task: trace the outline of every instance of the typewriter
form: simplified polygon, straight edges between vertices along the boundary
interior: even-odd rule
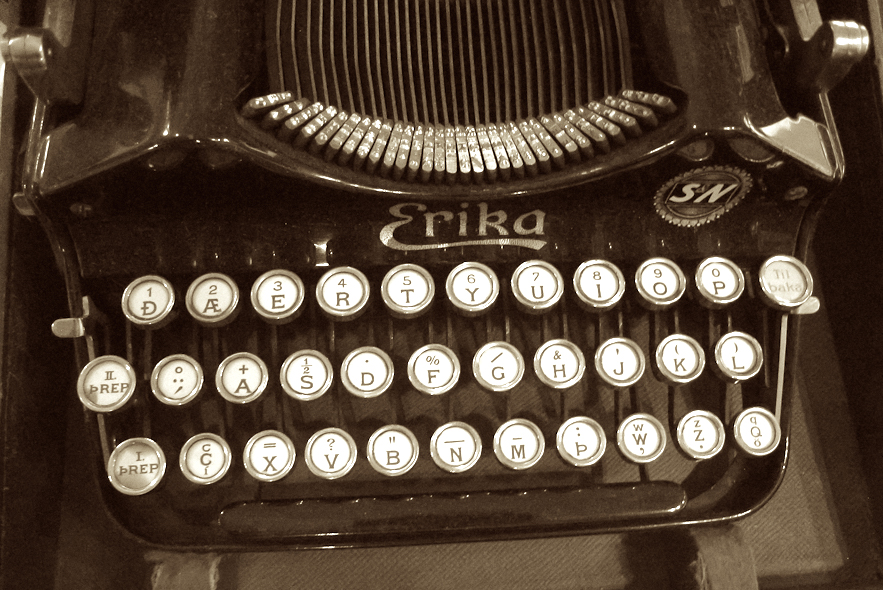
[[[823,21],[814,2],[561,0],[477,1],[234,0],[49,2],[42,25],[6,33],[3,56],[35,96],[19,164],[18,213],[38,221],[52,245],[70,311],[51,325],[77,365],[57,403],[82,405],[86,447],[105,509],[124,530],[151,544],[179,549],[382,545],[565,535],[725,522],[750,514],[774,494],[786,468],[800,316],[819,309],[806,255],[822,205],[843,174],[844,162],[827,93],[868,49],[868,32],[855,22]]]

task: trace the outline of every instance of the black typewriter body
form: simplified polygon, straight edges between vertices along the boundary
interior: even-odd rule
[[[97,0],[75,14],[89,23],[80,91],[48,77],[41,80],[23,160],[18,208],[39,220],[53,247],[70,311],[52,329],[69,340],[77,366],[61,396],[75,404],[84,368],[111,354],[131,366],[135,390],[118,409],[82,409],[88,454],[106,512],[125,530],[150,545],[181,550],[373,546],[554,536],[725,523],[753,513],[774,494],[786,470],[800,318],[812,305],[811,293],[791,307],[775,304],[775,288],[762,286],[767,261],[777,256],[802,268],[822,206],[843,175],[844,163],[823,74],[797,91],[791,81],[812,44],[780,33],[799,21],[786,7],[759,2],[608,2],[565,3],[541,12],[532,2],[493,53],[491,45],[444,39],[401,57],[409,42],[382,43],[408,31],[410,47],[420,47],[413,23],[437,23],[422,30],[452,35],[451,19],[478,33],[508,13],[466,2],[368,5],[363,13],[381,24],[361,36],[338,29],[347,10],[362,24],[361,3],[319,3],[200,0],[155,3]],[[302,280],[302,303],[293,319],[267,321],[252,304],[254,282],[272,270],[290,271]],[[202,384],[194,400],[180,406],[162,403],[151,389],[154,370],[169,355],[187,355],[200,366]],[[165,280],[176,300],[161,325],[139,325],[124,314],[127,286],[151,275]],[[435,286],[428,309],[412,316],[384,301],[386,274],[400,265],[418,265]],[[309,401],[287,392],[279,372],[288,358],[304,351],[320,352],[330,363],[330,387]],[[207,432],[224,440],[231,460],[217,481],[197,483],[185,476],[180,452],[190,438]],[[358,270],[371,293],[354,318],[331,314],[316,290],[330,271],[343,268]],[[463,311],[447,292],[453,269],[475,262],[498,278],[498,294],[489,309]],[[266,384],[257,398],[241,404],[219,394],[217,371],[237,352],[263,361]],[[141,466],[114,462],[115,449],[134,439],[149,439],[162,451],[157,480],[144,493],[124,493],[113,483]],[[340,476],[319,475],[305,461],[314,434],[337,428],[352,437],[352,466]],[[359,395],[344,380],[350,354],[366,346],[388,355],[389,384],[379,394]],[[588,305],[573,277],[590,260],[618,267],[624,292],[612,307]],[[212,326],[192,310],[209,312],[210,299],[190,300],[191,285],[216,272],[239,288],[231,319]],[[601,457],[578,467],[559,449],[561,425],[580,416],[601,427]],[[523,375],[504,391],[492,391],[475,356],[490,342],[515,348]],[[677,382],[656,355],[662,341],[680,333],[697,342],[705,365],[687,382]],[[466,469],[445,469],[433,456],[450,452],[432,435],[451,422],[470,425],[481,448]],[[744,289],[733,302],[712,301],[697,284],[697,268],[720,257],[741,273]],[[286,435],[294,450],[293,464],[282,478],[270,480],[275,453],[262,454],[257,477],[245,466],[253,435],[269,430]],[[429,344],[444,346],[460,365],[451,389],[436,395],[420,391],[408,369],[437,360]],[[580,378],[563,386],[541,371],[536,351],[561,338],[581,352]],[[554,268],[562,292],[549,309],[525,305],[514,276],[530,262],[529,270]],[[633,382],[618,385],[605,377],[600,349],[618,338],[636,344],[643,367]],[[707,458],[678,437],[682,417],[695,410],[718,419],[723,446]],[[418,53],[428,62],[452,56],[435,74],[414,77],[450,92],[449,101],[405,94],[406,83],[384,76],[416,61]],[[715,348],[731,332],[755,339],[762,361],[750,377],[728,374],[726,353]],[[672,303],[643,295],[640,276],[648,261],[681,269],[681,294]],[[665,447],[647,463],[620,437],[636,436],[622,426],[636,415],[656,418]],[[762,408],[778,431],[770,448],[755,454],[732,422],[750,408]],[[541,448],[534,462],[518,463],[527,449],[500,439],[499,428],[513,420],[529,421]],[[566,81],[548,96],[510,86],[568,78],[571,63],[596,72],[596,85],[579,91]],[[419,123],[446,137],[443,161],[423,159],[415,148]],[[371,452],[376,436],[413,436],[414,464],[398,473],[401,447]],[[379,122],[375,153],[345,147],[360,118]],[[507,149],[486,126],[516,130],[526,120],[525,151]],[[601,23],[582,60],[569,54],[584,23]],[[386,93],[372,112],[367,87],[376,47],[375,95]],[[330,80],[361,72],[362,91]],[[358,44],[351,49],[321,45],[337,34]],[[561,37],[560,64],[543,61]],[[709,435],[705,423],[680,437]],[[520,37],[521,27],[539,29],[539,36]],[[533,52],[516,64],[523,42]],[[500,75],[505,52],[514,62]]]

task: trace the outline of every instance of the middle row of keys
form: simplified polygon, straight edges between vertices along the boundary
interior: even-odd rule
[[[81,371],[77,388],[82,403],[93,412],[110,412],[123,407],[134,393],[137,378],[133,368],[124,358],[106,354],[93,360]],[[269,370],[261,357],[249,352],[239,352],[229,356],[220,363],[215,375],[215,385],[221,396],[232,403],[243,404],[254,402],[263,394],[269,384]],[[374,346],[364,346],[351,351],[341,363],[340,380],[349,393],[364,398],[378,397],[393,383],[394,363],[386,352]],[[328,358],[318,350],[304,349],[289,355],[280,369],[281,386],[289,396],[302,401],[314,400],[328,391],[333,383],[334,369]],[[408,379],[415,389],[428,395],[439,395],[452,390],[458,382],[461,370],[458,355],[442,344],[427,344],[412,353],[407,366]],[[152,370],[151,388],[156,398],[167,405],[179,406],[192,402],[203,388],[204,371],[196,360],[186,354],[175,354],[162,359]],[[472,360],[473,374],[480,385],[489,391],[505,392],[514,388],[523,378],[526,366],[521,352],[510,343],[495,340],[479,348]],[[567,389],[581,380],[586,368],[585,356],[577,345],[565,339],[553,339],[539,347],[533,357],[535,375],[546,385],[556,389]],[[705,369],[705,351],[695,339],[683,334],[672,334],[661,341],[654,352],[658,377],[672,386],[694,381]],[[615,387],[627,387],[636,383],[645,372],[646,362],[640,346],[630,339],[618,337],[603,342],[594,353],[594,366],[601,379]],[[760,371],[763,361],[763,348],[753,336],[742,332],[728,332],[714,346],[714,370],[723,379],[734,382],[750,379]]]
[[[368,278],[358,269],[345,266],[328,270],[316,285],[317,302],[325,314],[334,320],[343,321],[355,319],[366,310],[371,290]],[[251,290],[251,302],[256,312],[271,324],[292,321],[303,309],[306,288],[297,274],[287,270],[278,269],[266,272],[255,281]],[[392,315],[401,318],[417,317],[428,309],[435,296],[434,278],[425,268],[414,264],[401,264],[387,272],[381,284],[381,297]],[[481,262],[463,262],[449,272],[445,284],[446,296],[456,311],[468,317],[484,313],[493,306],[500,294],[500,283],[495,272]],[[239,289],[231,278],[221,273],[209,273],[198,278],[189,286],[185,302],[190,315],[199,323],[209,327],[225,325],[234,319],[240,303]],[[556,267],[546,261],[530,260],[519,265],[511,277],[512,294],[521,308],[530,313],[542,313],[554,307],[564,294],[564,278]],[[122,299],[123,312],[135,324],[146,328],[159,327],[169,318],[176,294],[170,283],[160,276],[150,275],[137,278],[126,288]],[[581,264],[574,273],[573,284],[580,303],[592,311],[605,311],[618,303],[627,289],[624,276],[617,266],[605,260],[590,260]],[[677,264],[665,258],[651,258],[639,266],[635,276],[635,285],[643,303],[653,309],[663,309],[676,303],[686,291],[687,279]],[[700,302],[709,307],[722,307],[738,299],[746,285],[740,267],[725,258],[713,257],[701,262],[696,269],[695,282]]]

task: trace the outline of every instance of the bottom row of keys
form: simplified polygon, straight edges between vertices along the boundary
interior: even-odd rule
[[[108,477],[116,490],[129,495],[141,495],[155,488],[166,472],[166,458],[160,446],[150,438],[132,438],[118,445],[111,455],[108,466]],[[207,485],[221,480],[231,468],[233,455],[228,442],[214,433],[201,433],[188,440],[180,451],[179,466],[184,476],[193,483]],[[290,438],[280,431],[267,430],[253,436],[244,447],[243,462],[248,473],[258,481],[271,482],[284,478],[295,465],[296,451]],[[317,432],[307,442],[304,458],[309,470],[318,477],[331,480],[347,475],[357,460],[357,446],[352,437],[342,429],[332,427]],[[409,428],[395,424],[381,427],[369,439],[366,455],[372,467],[384,475],[397,476],[408,472],[418,460],[419,443]],[[437,429],[431,439],[430,452],[435,465],[452,474],[466,471],[478,463],[482,450],[481,438],[473,427],[463,422],[450,422]],[[494,436],[494,454],[503,465],[514,470],[528,469],[539,461],[545,450],[545,439],[539,427],[529,420],[517,418],[500,425]],[[598,422],[584,415],[567,420],[557,431],[556,446],[562,459],[575,466],[590,466],[600,460],[606,449],[606,436]],[[627,460],[639,464],[652,462],[662,454],[666,445],[666,429],[653,415],[638,413],[627,417],[618,428],[616,438],[618,449]],[[719,418],[710,412],[697,410],[684,416],[679,422],[676,435],[680,450],[692,459],[700,460],[714,457],[724,446],[725,430]],[[755,407],[740,412],[733,424],[733,438],[740,450],[754,456],[763,456],[773,452],[780,442],[781,432],[776,417],[765,408]]]

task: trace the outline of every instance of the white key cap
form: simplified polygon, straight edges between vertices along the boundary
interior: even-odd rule
[[[460,473],[468,470],[474,466],[481,456],[482,446],[480,437],[475,429],[466,423],[456,421],[447,423],[436,430],[431,439],[430,446],[431,457],[437,466],[445,471],[452,473]]]
[[[159,328],[171,319],[171,314],[176,300],[174,288],[166,279],[155,275],[148,275],[136,279],[126,287],[122,297],[122,309],[127,318],[134,324],[146,328]]]
[[[556,446],[561,457],[567,462],[575,466],[581,467],[593,465],[600,460],[606,449],[606,435],[598,422],[585,416],[578,416],[569,419],[560,426],[556,438]]]
[[[238,313],[240,296],[239,290],[235,282],[229,277],[220,273],[209,273],[198,278],[189,286],[185,299],[186,307],[193,318],[202,325],[208,327],[220,327],[233,321]]]
[[[179,457],[179,466],[183,474],[189,481],[201,485],[208,485],[221,480],[229,470],[232,463],[232,454],[228,443],[218,435],[211,433],[201,433],[192,437],[183,445]]]
[[[545,451],[545,442],[543,434],[537,425],[526,419],[517,418],[508,421],[499,427],[495,434],[494,441],[494,451],[497,458],[504,466],[514,470],[522,470],[530,468],[539,461]]]
[[[666,434],[662,423],[650,414],[638,413],[630,416],[624,420],[617,430],[617,445],[622,455],[629,461],[640,464],[652,462],[660,456],[666,447]]]
[[[333,480],[344,476],[351,470],[357,460],[357,447],[352,437],[346,432],[339,428],[330,427],[315,433],[308,441],[305,452],[305,461],[309,470],[315,475],[324,479]]]
[[[708,459],[715,456],[724,447],[725,439],[725,429],[720,419],[712,413],[704,410],[695,410],[684,416],[679,422],[677,429],[677,438],[680,448],[688,457],[698,460]]]
[[[380,473],[389,476],[399,476],[410,470],[416,462],[419,454],[419,446],[416,438],[410,430],[400,425],[387,425],[377,430],[370,438],[367,448],[367,455],[369,462],[374,469]]]
[[[292,321],[302,312],[305,295],[305,290],[303,282],[295,273],[285,270],[271,270],[261,275],[254,283],[251,290],[251,303],[256,312],[268,322],[274,324],[282,324]]]
[[[370,285],[366,276],[357,269],[350,267],[340,267],[330,270],[322,276],[316,287],[317,300],[324,313],[333,320],[346,321],[355,319],[365,311],[370,295]]]
[[[273,482],[284,478],[293,468],[296,458],[295,448],[290,438],[282,432],[271,430],[266,430],[252,436],[246,444],[243,454],[243,462],[246,469],[251,476],[262,482]]]
[[[77,384],[78,396],[85,407],[93,412],[105,413],[113,411],[123,407],[133,395],[136,384],[136,376],[133,368],[125,359],[114,355],[105,355],[94,359],[87,364],[80,373]]]
[[[117,446],[111,454],[108,462],[107,471],[109,479],[114,488],[124,494],[132,496],[142,495],[156,488],[162,480],[166,470],[166,458],[160,446],[154,441],[148,438],[133,438],[124,441]]]

